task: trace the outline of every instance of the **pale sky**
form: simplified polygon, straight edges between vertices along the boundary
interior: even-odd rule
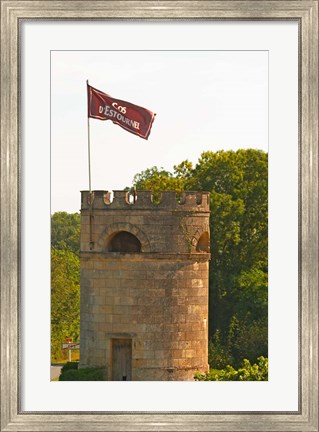
[[[131,185],[135,174],[156,165],[173,172],[173,166],[187,159],[195,165],[203,151],[232,150],[251,148],[268,151],[268,51],[51,51],[51,214],[57,211],[78,212],[80,208],[80,191],[89,189],[88,158],[88,130],[86,80],[95,88],[112,96],[144,107],[156,113],[150,137],[146,140],[130,133],[109,121],[90,119],[91,165],[92,190],[119,190]]]

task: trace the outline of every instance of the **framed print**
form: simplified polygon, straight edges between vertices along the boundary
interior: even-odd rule
[[[1,1],[1,431],[97,430],[230,431],[236,430],[318,431],[318,1],[147,1]],[[111,122],[91,122],[92,181],[97,199],[108,200],[100,191],[106,178],[114,191],[120,188],[115,180],[117,173],[134,173],[172,151],[171,139],[183,153],[187,135],[193,140],[204,140],[207,125],[214,125],[213,140],[241,139],[241,128],[246,128],[247,139],[263,135],[265,148],[269,153],[269,376],[266,382],[195,382],[158,380],[137,382],[50,382],[50,214],[70,205],[71,211],[81,208],[83,215],[91,203],[83,190],[91,192],[91,172],[88,183],[77,180],[77,173],[86,171],[87,118],[81,114],[87,109],[86,78],[95,97],[110,98],[117,116],[111,131]],[[150,140],[129,141],[121,148],[116,133],[137,132],[140,127],[140,112],[147,112],[152,120],[138,136]],[[108,333],[114,349],[132,350],[132,335]],[[225,105],[231,113],[236,92],[239,103],[238,113],[244,112],[246,118],[228,121],[222,109]],[[91,107],[91,116],[101,120],[112,111]],[[230,69],[239,81],[235,86],[227,85],[227,73]],[[202,95],[192,106],[186,106],[192,99],[182,99],[188,93]],[[173,127],[161,136],[161,126],[167,118]],[[147,252],[149,244],[138,230],[134,232]],[[130,103],[140,100],[141,86],[146,109]],[[131,100],[123,94],[123,82],[135,97]],[[100,132],[103,136],[103,159],[98,148]],[[126,117],[128,105],[135,112],[133,121]],[[186,126],[178,112],[183,112],[184,120],[191,109],[191,117]],[[90,249],[95,241],[94,236],[83,240]],[[136,171],[130,171],[133,159],[141,162]],[[195,239],[202,247],[205,242],[199,235]],[[172,98],[174,87],[179,89],[178,97]],[[245,86],[253,88],[251,99]],[[115,233],[109,228],[110,238]]]

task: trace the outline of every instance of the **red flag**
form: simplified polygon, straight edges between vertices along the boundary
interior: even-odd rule
[[[125,101],[116,99],[88,85],[87,84],[88,92],[88,117],[103,120],[110,120],[128,131],[145,139],[148,139],[154,119],[156,114],[144,108]]]

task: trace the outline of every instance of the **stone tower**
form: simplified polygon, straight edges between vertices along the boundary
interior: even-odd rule
[[[83,191],[81,206],[81,331],[80,367],[99,366],[104,368],[107,380],[136,380],[140,381],[155,380],[192,380],[196,371],[205,372],[208,368],[208,265],[210,257],[209,248],[209,193],[185,192],[178,200],[174,191],[162,192],[159,204],[153,203],[151,191],[138,192],[133,204],[126,191],[114,191],[114,199],[110,202],[110,193],[102,191],[89,192]]]

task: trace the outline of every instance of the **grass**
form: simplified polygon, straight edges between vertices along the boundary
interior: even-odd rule
[[[79,361],[80,359],[80,350],[72,350],[71,353],[71,361]],[[68,362],[68,355],[66,351],[66,355],[63,357],[53,361],[50,362],[53,364],[63,364]]]

